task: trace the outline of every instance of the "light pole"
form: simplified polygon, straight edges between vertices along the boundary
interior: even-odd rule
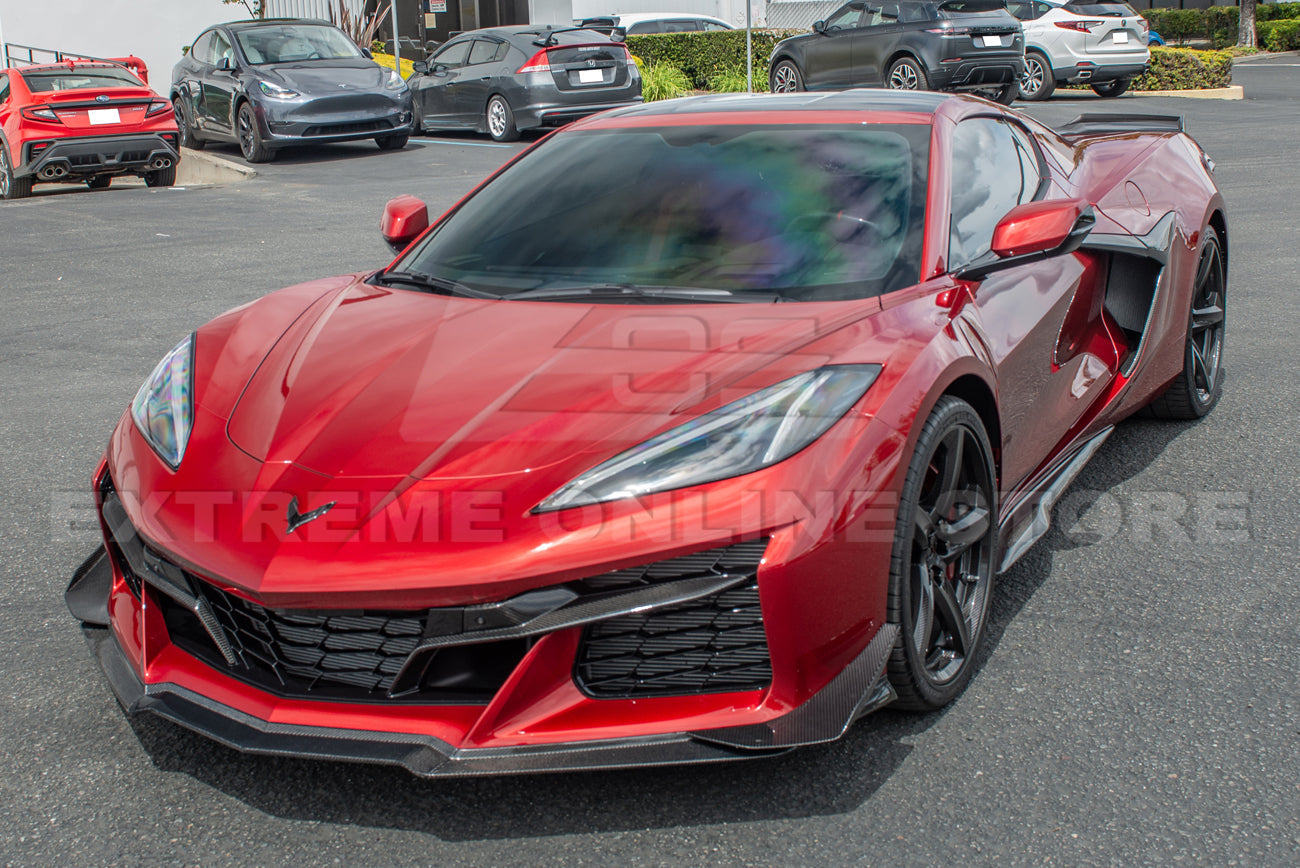
[[[397,0],[393,0],[390,4],[391,20],[393,35],[393,39],[395,63],[398,74],[401,75],[401,59],[400,44],[398,28]]]
[[[754,91],[752,77],[753,70],[752,69],[752,0],[746,0],[746,19],[747,91],[752,94]]]

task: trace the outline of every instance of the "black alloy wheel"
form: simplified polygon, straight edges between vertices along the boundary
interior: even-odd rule
[[[274,151],[267,146],[263,140],[253,107],[250,103],[244,102],[239,108],[237,116],[237,131],[241,152],[246,160],[251,163],[269,162],[274,156]]]
[[[195,137],[193,126],[189,120],[188,113],[180,96],[173,100],[173,111],[178,129],[180,146],[194,150],[202,150],[205,144],[202,140]]]
[[[789,60],[782,60],[772,70],[769,83],[770,91],[774,93],[792,93],[805,91],[805,86],[801,74],[795,64]]]
[[[1200,255],[1194,280],[1184,356],[1184,369],[1169,387],[1148,406],[1149,415],[1162,419],[1189,420],[1201,418],[1210,412],[1221,398],[1223,382],[1222,356],[1225,332],[1227,276],[1221,238],[1212,227],[1206,231],[1206,241]]]
[[[927,75],[917,61],[909,57],[903,57],[893,63],[888,72],[886,82],[888,88],[904,90],[929,90]]]
[[[892,652],[887,670],[902,709],[935,710],[950,702],[969,681],[990,605],[997,531],[997,488],[992,449],[980,417],[969,404],[947,395],[940,399],[922,428],[904,483],[891,559],[888,619],[900,626],[900,639]]]
[[[1020,98],[1027,101],[1045,101],[1054,93],[1056,84],[1050,63],[1044,54],[1034,49],[1025,53],[1024,69],[1019,85]]]

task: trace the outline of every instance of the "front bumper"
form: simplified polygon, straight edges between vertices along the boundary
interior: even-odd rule
[[[334,99],[297,101],[274,104],[269,101],[257,101],[255,108],[266,142],[272,146],[319,142],[336,142],[392,135],[408,135],[413,132],[413,113],[409,92],[401,98],[376,98],[351,105]]]
[[[43,171],[61,166],[66,172],[60,177],[134,173],[154,170],[156,161],[165,160],[172,166],[180,160],[178,136],[174,133],[154,133],[126,135],[62,138],[34,153],[33,142],[27,143],[22,150],[25,162],[14,171],[17,177],[40,176]]]
[[[128,713],[152,713],[242,752],[402,766],[417,775],[428,777],[474,776],[695,763],[772,756],[797,746],[831,741],[841,736],[855,719],[892,701],[895,695],[883,671],[898,631],[895,625],[885,625],[862,653],[840,675],[804,705],[766,724],[656,735],[493,748],[458,748],[429,735],[278,723],[259,718],[171,682],[146,683],[140,677],[111,630],[87,626],[85,635],[119,702]]]

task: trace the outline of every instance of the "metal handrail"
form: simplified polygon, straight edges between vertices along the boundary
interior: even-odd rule
[[[83,54],[12,43],[5,43],[0,52],[4,59],[4,67],[30,66],[62,62],[68,60],[81,60],[111,64],[126,69],[148,84],[148,71],[142,59],[133,56],[114,58],[105,58]],[[12,48],[26,53],[26,58],[13,56]],[[36,54],[48,55],[53,59],[36,59]]]

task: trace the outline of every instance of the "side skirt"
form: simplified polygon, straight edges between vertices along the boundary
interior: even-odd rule
[[[1050,527],[1052,509],[1060,497],[1114,430],[1112,425],[1092,436],[1041,475],[1034,485],[999,521],[999,549],[1003,554],[997,572],[1003,573],[1016,563]]]

